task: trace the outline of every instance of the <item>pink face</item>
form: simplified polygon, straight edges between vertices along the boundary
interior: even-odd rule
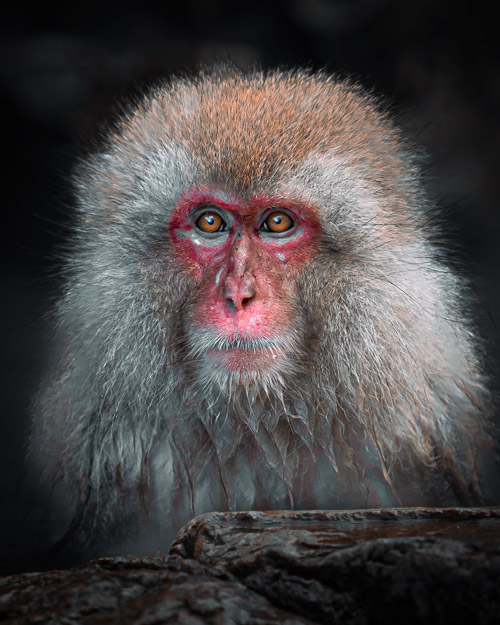
[[[229,372],[241,372],[263,371],[274,363],[281,353],[280,346],[285,345],[293,324],[293,314],[290,303],[295,293],[296,277],[303,265],[314,255],[318,244],[320,228],[315,208],[279,197],[257,196],[245,201],[217,189],[197,189],[188,191],[178,201],[171,215],[169,229],[180,262],[196,282],[199,297],[193,323],[197,332],[204,334],[205,356],[217,369]]]

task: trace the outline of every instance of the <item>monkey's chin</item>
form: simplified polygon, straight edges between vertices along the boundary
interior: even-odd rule
[[[224,349],[209,349],[206,354],[211,363],[218,369],[231,373],[240,373],[244,379],[246,376],[253,377],[275,366],[279,357],[277,350],[270,347],[262,347],[254,349],[242,349],[238,348]]]

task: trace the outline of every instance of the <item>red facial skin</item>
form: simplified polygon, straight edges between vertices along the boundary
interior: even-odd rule
[[[179,261],[196,281],[199,298],[194,317],[195,326],[213,331],[214,338],[222,336],[229,340],[285,339],[292,325],[292,311],[289,303],[295,292],[295,278],[305,263],[313,257],[318,246],[320,227],[316,211],[313,207],[283,198],[260,195],[246,201],[216,189],[195,189],[187,192],[179,199],[170,217],[169,230]],[[214,349],[207,350],[207,356],[217,364],[230,371],[260,369],[273,357],[268,347],[253,350],[230,349],[218,350],[214,344]],[[204,210],[215,209],[227,224],[227,231],[208,237],[195,223]],[[286,212],[295,223],[290,230],[279,235],[262,231],[262,224],[270,213],[277,210]]]

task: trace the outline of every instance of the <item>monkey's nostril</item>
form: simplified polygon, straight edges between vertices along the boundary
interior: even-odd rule
[[[224,300],[228,308],[233,312],[246,308],[251,302],[253,296],[246,296],[241,298],[233,297],[229,297]]]

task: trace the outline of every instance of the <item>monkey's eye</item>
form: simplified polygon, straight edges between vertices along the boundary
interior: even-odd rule
[[[262,225],[263,230],[267,232],[281,233],[291,229],[293,227],[294,223],[290,216],[286,213],[282,211],[275,211],[270,213]]]
[[[210,211],[205,212],[197,219],[196,224],[197,227],[204,232],[211,233],[222,231],[226,225],[224,221],[218,213]]]

